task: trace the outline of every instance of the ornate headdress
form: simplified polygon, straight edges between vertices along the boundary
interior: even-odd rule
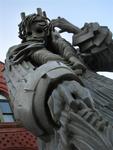
[[[21,22],[18,26],[19,26],[19,36],[22,40],[23,42],[26,41],[26,37],[30,35],[31,34],[30,30],[31,26],[33,23],[33,22],[37,21],[38,23],[38,20],[40,25],[40,21],[46,22],[45,23],[45,25],[43,25],[43,30],[47,31],[48,29],[49,23],[50,21],[48,17],[47,19],[46,13],[44,10],[43,13],[41,8],[37,8],[37,14],[31,14],[26,16],[24,12],[21,13],[21,17],[22,21]],[[42,26],[41,24],[40,26]]]

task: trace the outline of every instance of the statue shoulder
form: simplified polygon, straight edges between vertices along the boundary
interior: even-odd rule
[[[19,46],[17,45],[13,45],[15,46],[11,46],[8,50],[7,55],[9,55]]]
[[[12,55],[16,52],[26,47],[27,45],[28,47],[28,43],[26,42],[24,43],[22,43],[12,46],[8,49],[7,56],[8,57]]]

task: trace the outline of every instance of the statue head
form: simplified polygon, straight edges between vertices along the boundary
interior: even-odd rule
[[[50,20],[47,17],[45,12],[42,12],[41,8],[37,8],[37,14],[32,14],[25,16],[25,13],[21,13],[21,16],[22,20],[20,24],[19,25],[19,36],[22,40],[22,42],[28,41],[32,40],[41,41],[41,42],[46,40],[47,38],[48,35],[49,37],[49,24]]]

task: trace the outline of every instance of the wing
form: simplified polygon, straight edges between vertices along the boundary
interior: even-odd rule
[[[95,103],[96,108],[100,111],[103,116],[113,124],[113,80],[98,74],[90,71],[87,71],[85,75],[82,78],[82,80],[86,88],[87,87],[89,89],[93,99]]]
[[[58,138],[56,141],[57,142],[56,146],[58,150],[79,150],[77,149],[84,150],[95,150],[99,149],[106,150],[113,149],[113,142],[112,136],[113,132],[112,127],[109,123],[108,124],[103,116],[102,118],[100,114],[95,108],[91,96],[88,90],[75,81],[64,81],[63,83],[59,84],[55,90],[52,93],[50,97],[48,102],[49,108],[50,111],[51,109],[51,115],[53,119],[53,120],[60,126],[55,128],[55,133],[52,139],[51,140],[55,141],[55,137],[56,138]],[[53,142],[50,142],[51,147]]]

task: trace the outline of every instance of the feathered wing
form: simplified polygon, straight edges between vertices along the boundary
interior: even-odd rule
[[[56,145],[56,149],[59,150],[95,150],[99,149],[106,150],[112,150],[113,148],[113,140],[112,138],[113,134],[112,127],[101,115],[95,108],[92,98],[88,90],[80,85],[78,82],[74,81],[65,81],[56,88],[52,93],[48,101],[49,110],[51,110],[51,115],[54,121],[58,125],[55,129],[54,135],[52,139],[53,141],[57,143]],[[50,142],[50,150],[52,145]],[[57,136],[57,140],[56,142],[56,138]]]
[[[96,108],[97,108],[102,115],[109,121],[113,124],[113,80],[98,74],[91,71],[87,71],[86,74],[83,75],[81,79],[85,86],[86,87],[88,88],[95,103]]]

